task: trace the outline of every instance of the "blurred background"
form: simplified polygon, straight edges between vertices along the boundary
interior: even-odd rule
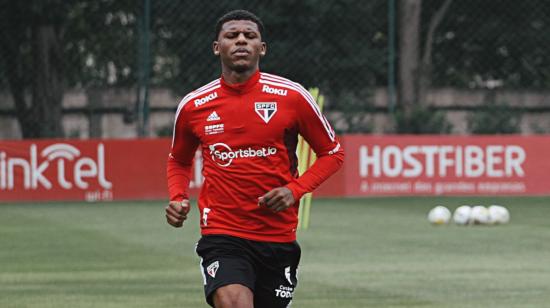
[[[176,105],[185,93],[220,76],[219,60],[210,52],[216,20],[228,10],[243,8],[255,12],[265,23],[268,54],[262,61],[260,69],[300,82],[306,87],[319,87],[326,99],[325,110],[338,133],[491,134],[541,134],[550,132],[550,26],[550,5],[544,0],[515,1],[511,0],[391,0],[289,1],[200,1],[138,0],[64,1],[58,0],[24,1],[1,0],[0,16],[0,139],[43,138],[125,138],[170,136]]]
[[[297,231],[303,250],[299,286],[292,306],[303,308],[412,307],[547,307],[550,300],[550,262],[550,205],[550,35],[550,2],[546,0],[276,0],[186,1],[164,0],[0,0],[0,307],[76,308],[204,307],[203,286],[195,249],[201,215],[194,205],[184,229],[174,229],[165,223],[164,208],[167,202],[166,163],[176,108],[184,94],[220,76],[220,63],[211,50],[217,18],[233,9],[249,9],[265,21],[268,52],[260,68],[319,90],[325,99],[325,110],[347,154],[342,169],[316,190],[310,226]],[[510,224],[477,224],[472,214],[467,224],[455,222],[456,212],[465,205],[476,207],[500,205],[509,210]],[[204,179],[201,173],[203,156],[196,154],[190,187],[193,206]],[[436,205],[448,208],[446,219],[441,225],[427,219]]]

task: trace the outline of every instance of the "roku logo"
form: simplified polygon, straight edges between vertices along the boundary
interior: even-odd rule
[[[57,184],[62,188],[67,190],[73,188],[73,183],[77,188],[84,189],[89,189],[89,184],[86,179],[96,179],[99,185],[104,189],[112,189],[112,183],[105,178],[105,160],[104,145],[100,143],[97,147],[97,155],[96,160],[90,157],[82,156],[79,150],[73,145],[59,143],[50,145],[42,150],[40,154],[41,160],[39,162],[37,147],[34,143],[30,147],[30,151],[28,160],[20,157],[9,157],[5,151],[0,152],[0,190],[14,190],[17,175],[22,175],[22,182],[24,190],[34,190],[40,187],[51,189],[53,186],[52,182],[45,175],[50,166],[57,169]],[[68,180],[67,173],[67,168],[71,179],[72,182]],[[72,168],[68,165],[72,163]]]
[[[262,93],[263,92],[271,94],[274,94],[282,96],[287,96],[288,91],[284,89],[273,88],[268,86],[269,85],[263,85],[262,89]]]
[[[216,92],[209,94],[209,95],[199,99],[194,100],[195,107],[201,106],[202,105],[208,102],[217,98],[218,96],[217,92]]]

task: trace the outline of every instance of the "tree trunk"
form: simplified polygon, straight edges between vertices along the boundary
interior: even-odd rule
[[[26,60],[24,55],[21,51],[25,45],[25,41],[26,25],[23,25],[18,18],[22,12],[18,10],[14,2],[6,3],[0,12],[0,26],[4,30],[0,31],[2,44],[2,48],[0,48],[0,54],[4,64],[6,77],[13,99],[16,116],[22,132],[23,138],[32,138],[37,136],[39,129],[34,127],[35,110],[31,108],[26,96],[26,77],[27,72],[24,64]]]
[[[437,28],[441,22],[449,7],[453,0],[446,0],[432,17],[431,17],[428,30],[426,36],[421,65],[419,71],[418,100],[420,104],[427,104],[427,92],[431,85],[432,78],[432,51],[433,43],[435,32]]]
[[[398,97],[399,104],[407,120],[410,116],[418,98],[417,88],[419,61],[420,24],[422,0],[401,0],[399,7],[400,14],[399,15],[399,72]]]
[[[1,40],[3,44],[0,50],[0,58],[3,62],[5,69],[5,74],[14,103],[15,112],[23,138],[63,137],[62,122],[62,99],[64,90],[63,81],[63,61],[61,44],[54,24],[60,24],[59,18],[52,18],[48,12],[58,12],[58,6],[50,4],[58,4],[62,2],[40,2],[10,1],[3,4],[0,14]]]
[[[32,87],[32,106],[36,111],[35,126],[40,128],[39,137],[63,137],[62,121],[62,101],[64,89],[63,82],[63,63],[61,47],[53,25],[37,25],[32,28],[32,48],[34,68]]]
[[[6,44],[1,48],[2,56],[5,60],[6,70],[6,75],[11,93],[13,98],[16,116],[20,125],[23,138],[33,138],[38,137],[39,127],[35,127],[33,119],[37,117],[36,110],[30,107],[25,96],[25,80],[23,71],[24,69],[22,64],[23,60],[21,54],[19,53],[20,45],[16,38],[11,37],[7,40],[5,40]]]

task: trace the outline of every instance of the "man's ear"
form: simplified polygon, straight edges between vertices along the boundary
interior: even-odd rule
[[[219,56],[220,53],[219,49],[219,45],[217,41],[214,41],[212,46],[214,55]]]
[[[265,42],[262,42],[262,45],[260,51],[260,56],[262,56],[262,57],[266,55],[267,50],[267,46]]]

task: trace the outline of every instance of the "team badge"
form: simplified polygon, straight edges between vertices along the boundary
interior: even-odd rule
[[[265,123],[268,123],[272,117],[273,117],[277,110],[277,103],[275,102],[255,102],[255,111],[262,119]]]
[[[207,273],[213,278],[215,278],[215,276],[219,267],[219,261],[216,261],[212,263],[207,267]]]

